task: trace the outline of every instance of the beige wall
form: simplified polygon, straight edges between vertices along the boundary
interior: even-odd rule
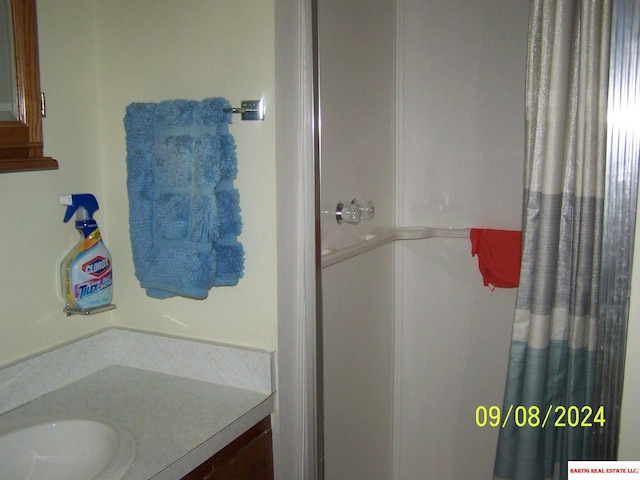
[[[61,162],[59,171],[0,175],[1,224],[0,239],[0,330],[0,365],[111,325],[121,326],[266,349],[276,348],[276,234],[275,205],[274,50],[273,1],[135,0],[66,1],[38,0],[42,88],[47,94],[48,114],[44,122],[45,151]],[[123,118],[125,106],[134,101],[156,101],[175,98],[200,99],[211,96],[226,96],[234,105],[245,99],[264,98],[268,112],[265,122],[242,122],[237,117],[231,129],[238,145],[239,174],[235,184],[240,192],[244,229],[240,238],[245,248],[245,275],[237,287],[212,289],[206,301],[179,299],[157,300],[147,298],[134,276],[129,239]],[[114,260],[114,301],[119,307],[112,312],[89,317],[65,317],[57,291],[58,264],[78,236],[72,226],[61,223],[64,210],[58,203],[58,195],[83,191],[96,193],[101,206],[96,216]]]
[[[273,2],[261,0],[176,1],[142,0],[101,0],[97,2],[99,24],[98,55],[98,72],[101,145],[105,188],[109,198],[107,217],[110,249],[118,264],[114,271],[115,299],[119,306],[114,315],[114,324],[155,331],[272,349],[276,347],[276,300],[275,139],[273,101],[274,80],[273,21]],[[212,289],[207,300],[197,301],[178,298],[161,301],[147,298],[134,276],[128,230],[128,203],[125,187],[126,179],[123,116],[126,105],[133,101],[153,101],[175,98],[200,99],[212,96],[225,96],[236,106],[243,99],[263,98],[268,108],[265,122],[243,122],[237,117],[231,129],[238,146],[238,174],[236,185],[240,193],[244,227],[241,239],[245,249],[245,275],[236,287]]]
[[[45,153],[59,159],[61,166],[59,171],[1,174],[0,179],[0,294],[0,365],[108,325],[111,317],[103,314],[89,319],[65,316],[62,312],[63,302],[57,297],[58,266],[68,248],[76,241],[78,236],[73,227],[62,223],[64,209],[57,203],[60,195],[81,189],[95,193],[104,205],[105,199],[100,177],[100,153],[98,147],[96,88],[96,64],[93,39],[95,34],[93,2],[67,0],[63,2],[42,2],[40,30],[42,38],[41,54],[42,83],[48,99],[48,117],[43,121],[45,132]],[[96,215],[101,224],[104,220],[104,209]]]
[[[621,414],[621,420],[618,459],[628,461],[640,461],[640,410],[638,406],[638,399],[640,395],[640,379],[638,375],[640,368],[640,357],[638,353],[640,348],[640,248],[637,241],[640,237],[640,223],[637,218],[635,238],[636,238],[636,245],[634,249],[634,254],[631,287],[631,295],[626,352],[625,370]]]

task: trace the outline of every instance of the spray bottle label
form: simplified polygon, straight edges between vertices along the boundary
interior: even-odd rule
[[[69,299],[73,305],[82,308],[89,308],[109,304],[112,299],[112,272],[110,254],[102,242],[100,232],[96,228],[82,243],[82,247],[75,254],[69,265]]]
[[[110,260],[100,255],[83,264],[81,269],[83,273],[89,277],[89,280],[83,283],[74,285],[74,297],[77,302],[85,301],[91,296],[99,293],[105,289],[111,287],[112,283],[112,276]]]
[[[82,243],[81,251],[86,251],[88,250],[102,240],[99,228],[95,228],[84,240]]]
[[[88,261],[82,265],[82,271],[86,274],[90,275],[94,277],[101,277],[109,271],[110,267],[110,260],[102,256],[98,256]]]

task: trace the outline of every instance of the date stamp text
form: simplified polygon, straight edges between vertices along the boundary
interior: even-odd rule
[[[489,427],[506,428],[510,421],[518,427],[544,428],[548,426],[560,428],[586,428],[596,426],[605,426],[605,414],[603,405],[596,409],[587,405],[580,407],[576,406],[550,405],[542,409],[537,406],[510,405],[506,411],[497,405],[487,406],[480,405],[476,408],[475,419],[477,427]]]

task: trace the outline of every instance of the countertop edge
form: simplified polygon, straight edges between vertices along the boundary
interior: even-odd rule
[[[181,478],[199,466],[214,455],[239,436],[266,417],[271,415],[274,411],[275,406],[274,395],[272,394],[265,400],[204,442],[170,465],[154,476],[149,480],[175,480]]]

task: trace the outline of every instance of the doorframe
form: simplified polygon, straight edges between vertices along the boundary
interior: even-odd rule
[[[317,314],[319,283],[319,237],[316,230],[316,183],[314,91],[312,16],[312,0],[274,0],[275,56],[276,188],[277,223],[278,313],[278,344],[276,358],[276,410],[274,414],[274,445],[275,477],[284,480],[314,480],[322,478],[318,458],[318,438],[322,439],[321,418],[318,414],[320,398],[318,381]]]

